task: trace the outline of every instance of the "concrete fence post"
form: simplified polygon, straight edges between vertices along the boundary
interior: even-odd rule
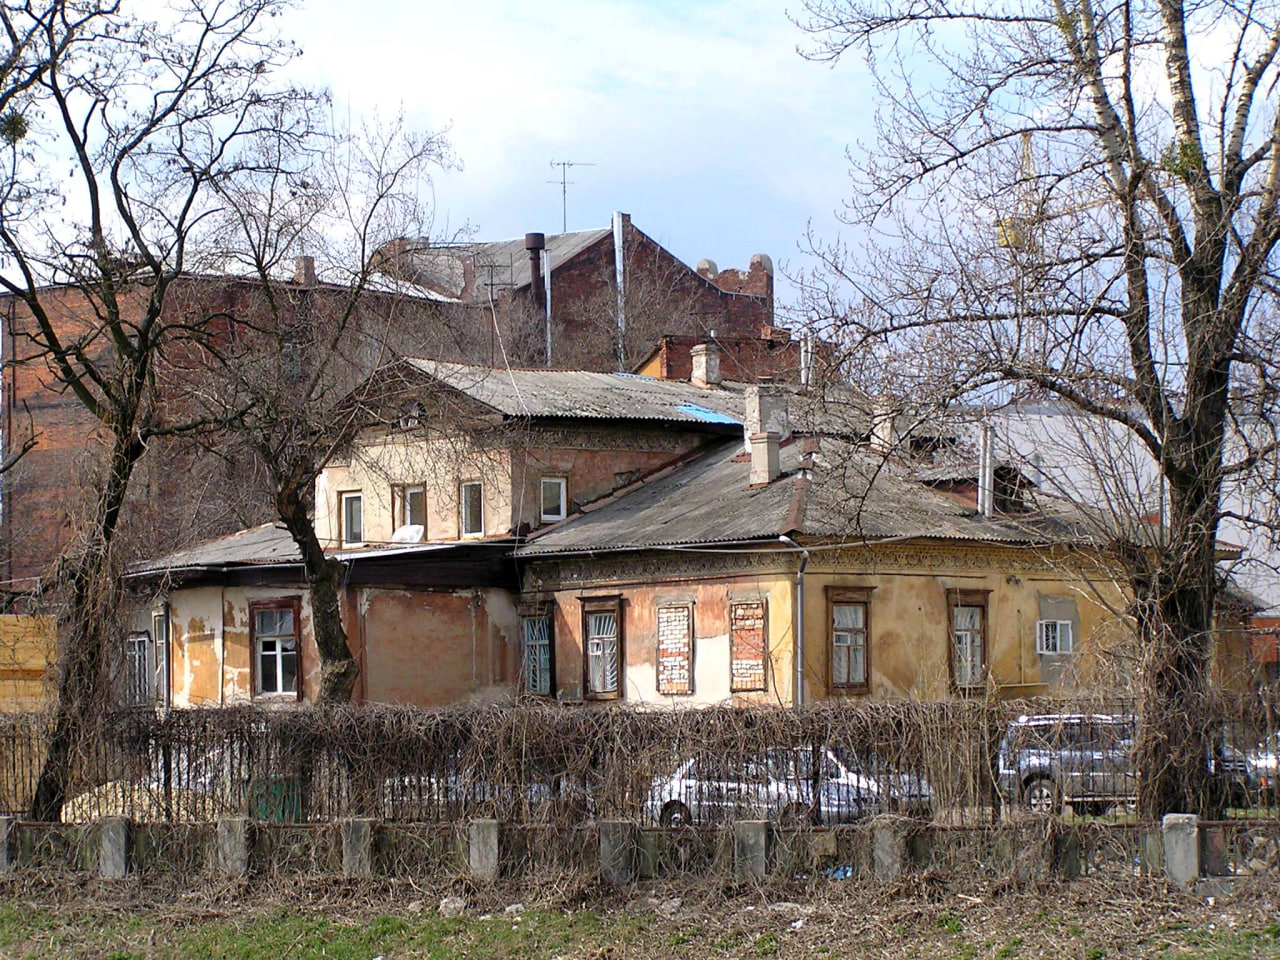
[[[373,831],[375,820],[366,818],[343,819],[339,822],[342,844],[343,876],[347,878],[367,878],[372,876],[373,850]]]
[[[234,876],[243,876],[248,873],[249,861],[249,820],[244,817],[221,817],[217,823],[217,859],[219,871],[224,874]]]
[[[469,825],[468,852],[471,876],[475,879],[490,881],[497,879],[499,872],[499,822],[495,819],[472,820]]]
[[[1190,886],[1200,878],[1199,816],[1192,814],[1168,814],[1163,817],[1162,826],[1164,849],[1165,874],[1168,879],[1179,886]]]
[[[599,868],[602,879],[609,884],[627,884],[633,881],[636,873],[638,846],[638,826],[631,821],[607,820],[599,823]]]
[[[0,875],[10,873],[14,867],[13,838],[15,820],[11,817],[0,817]]]
[[[127,876],[128,868],[128,855],[129,823],[125,818],[103,818],[99,823],[99,876],[104,879],[121,879]]]
[[[896,816],[876,817],[872,824],[872,860],[873,874],[877,880],[886,881],[898,879],[904,872],[907,859],[906,833],[902,820]]]
[[[739,820],[734,822],[734,855],[733,860],[735,876],[740,879],[762,879],[767,875],[769,825],[768,821],[751,821]]]

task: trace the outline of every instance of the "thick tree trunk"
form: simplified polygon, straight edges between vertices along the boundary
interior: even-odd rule
[[[277,485],[277,507],[279,516],[297,545],[302,556],[306,580],[311,600],[313,630],[320,661],[320,679],[315,701],[320,704],[344,703],[350,701],[358,675],[358,665],[351,653],[342,620],[339,593],[340,563],[325,554],[317,537],[298,484],[293,482],[282,482]]]
[[[78,751],[83,747],[85,730],[94,712],[107,706],[105,677],[116,620],[118,590],[112,560],[112,546],[132,471],[146,448],[135,436],[117,434],[113,445],[108,477],[99,499],[87,546],[78,556],[67,562],[62,579],[70,590],[59,631],[61,636],[59,681],[52,730],[31,806],[31,818],[38,821],[58,821],[65,802]]]

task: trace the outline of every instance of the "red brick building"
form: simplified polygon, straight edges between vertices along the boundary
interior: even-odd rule
[[[767,255],[755,254],[748,269],[719,271],[706,259],[694,270],[634,225],[629,215],[617,213],[609,227],[551,235],[536,233],[508,241],[442,245],[406,238],[387,247],[388,269],[403,279],[424,287],[476,313],[475,327],[489,333],[488,355],[466,357],[473,362],[520,364],[607,371],[632,369],[663,335],[687,336],[699,342],[712,333],[720,337],[758,337],[773,324],[773,266]]]

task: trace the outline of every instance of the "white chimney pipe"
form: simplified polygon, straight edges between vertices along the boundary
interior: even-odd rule
[[[994,511],[994,472],[995,466],[994,443],[994,431],[990,424],[984,421],[981,428],[978,477],[978,511],[983,517],[992,518]]]
[[[749,437],[750,451],[750,483],[752,487],[764,486],[776,479],[780,473],[780,437],[778,433],[770,431],[754,433]]]

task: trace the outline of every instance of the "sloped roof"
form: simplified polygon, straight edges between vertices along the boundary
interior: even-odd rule
[[[523,237],[507,240],[467,244],[433,245],[428,237],[411,241],[403,255],[412,271],[448,290],[461,290],[463,283],[462,259],[468,257],[473,260],[477,299],[491,284],[495,294],[526,286],[531,282],[529,256]],[[546,235],[545,262],[552,271],[596,243],[612,235],[611,228],[596,229]]]
[[[630,374],[536,369],[505,369],[406,357],[406,364],[506,416],[590,419],[629,419],[716,425],[725,427],[741,425],[744,413],[744,384],[725,384],[715,389],[702,389],[685,382],[659,380]]]
[[[267,523],[202,543],[140,564],[130,571],[136,575],[199,568],[283,564],[301,564],[301,556],[296,545],[287,530],[280,523]]]
[[[764,488],[749,486],[749,465],[740,441],[730,442],[602,506],[534,536],[516,552],[521,557],[599,550],[768,540],[789,534],[825,539],[921,538],[1019,544],[1043,544],[1091,541],[1082,516],[1064,503],[1039,503],[1037,510],[985,518],[959,499],[937,492],[914,480],[905,469],[840,441],[822,440],[822,450],[804,462],[799,442],[781,448],[782,476]]]

